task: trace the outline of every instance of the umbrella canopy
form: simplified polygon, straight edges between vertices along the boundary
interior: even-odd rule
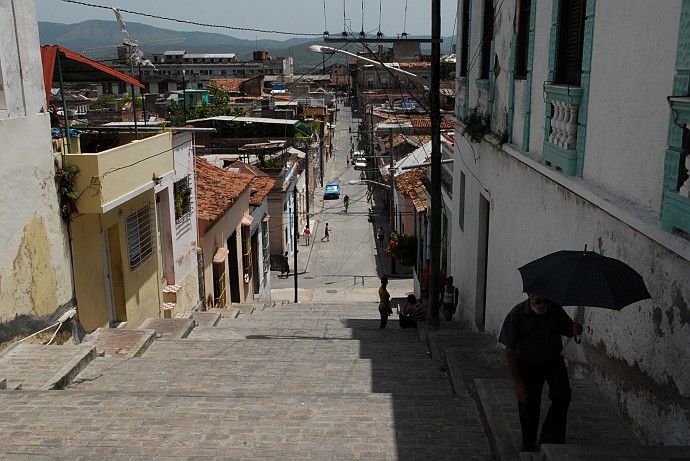
[[[519,268],[523,283],[523,292],[537,294],[553,302],[563,306],[593,306],[619,310],[627,305],[640,300],[651,298],[641,275],[621,261],[601,255],[591,251],[574,251],[562,250],[535,260]]]

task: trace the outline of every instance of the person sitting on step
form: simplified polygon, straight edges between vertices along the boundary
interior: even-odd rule
[[[418,322],[426,321],[427,317],[427,313],[422,304],[417,302],[416,296],[410,293],[407,297],[407,304],[399,314],[400,327],[404,329],[411,328],[416,328]]]

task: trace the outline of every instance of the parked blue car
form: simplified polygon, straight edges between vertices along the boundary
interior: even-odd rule
[[[340,186],[338,182],[331,182],[326,184],[324,192],[324,197],[323,195],[324,200],[331,199],[338,199],[340,194]]]

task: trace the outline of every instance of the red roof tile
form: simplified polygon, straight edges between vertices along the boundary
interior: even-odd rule
[[[425,168],[416,168],[408,171],[395,177],[395,186],[398,191],[404,194],[412,197],[416,197],[416,191],[419,187],[423,187],[423,183],[422,179],[425,175]]]
[[[209,82],[209,86],[213,86],[226,91],[231,92],[240,92],[242,84],[251,78],[231,78],[229,79],[222,79],[212,80]]]
[[[216,220],[230,208],[243,192],[247,190],[254,175],[243,173],[233,173],[217,167],[200,157],[195,157],[196,193],[198,218],[211,222]]]
[[[276,181],[268,176],[268,174],[262,171],[254,165],[248,164],[240,161],[236,161],[229,166],[230,169],[237,169],[241,172],[254,176],[250,183],[250,205],[255,206],[261,206],[263,200],[275,185]]]

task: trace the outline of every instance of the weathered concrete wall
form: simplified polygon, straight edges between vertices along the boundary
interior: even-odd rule
[[[0,106],[0,139],[3,155],[3,166],[0,170],[0,184],[4,185],[0,199],[0,239],[3,243],[3,250],[0,254],[0,322],[6,322],[18,315],[37,316],[52,315],[59,307],[71,302],[73,296],[71,271],[66,229],[60,218],[56,189],[53,177],[55,173],[51,142],[49,116],[43,110],[46,104],[42,76],[36,15],[33,1],[0,1],[0,77],[3,90]]]

